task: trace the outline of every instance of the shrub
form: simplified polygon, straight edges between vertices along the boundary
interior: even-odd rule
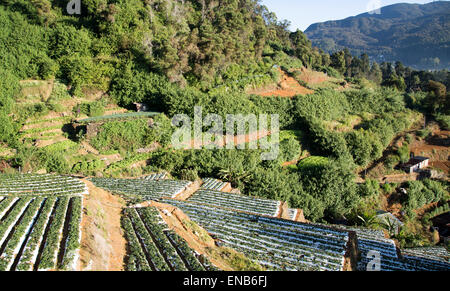
[[[197,170],[193,169],[182,169],[180,173],[180,178],[183,180],[191,181],[195,181],[199,179],[199,178]]]
[[[78,115],[82,113],[89,116],[90,117],[95,117],[102,116],[104,113],[104,105],[102,101],[94,101],[96,102],[88,103],[83,103],[76,106],[73,109],[74,114]]]
[[[438,115],[437,114],[436,119],[443,128],[447,130],[450,130],[450,115]]]
[[[133,151],[148,144],[147,141],[150,131],[147,120],[141,119],[139,120],[133,120],[121,122],[119,121],[109,122],[102,125],[96,137],[91,140],[91,143],[98,151],[120,150],[124,149]]]
[[[294,138],[289,138],[281,141],[280,144],[281,157],[282,161],[292,161],[295,159],[299,158],[301,151],[301,146],[299,142]]]
[[[95,159],[97,160],[90,161],[86,161],[80,162],[74,165],[71,172],[75,173],[92,174],[98,171],[99,171],[103,170],[106,166],[105,162],[101,160]]]
[[[406,144],[405,144],[397,150],[398,155],[401,163],[405,163],[409,161],[410,159],[410,150],[408,145]]]
[[[400,157],[397,155],[389,155],[386,159],[384,163],[385,168],[389,170],[395,169],[394,168],[400,161]]]

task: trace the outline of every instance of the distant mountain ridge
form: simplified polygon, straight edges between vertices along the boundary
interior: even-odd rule
[[[358,55],[365,52],[374,60],[379,62],[400,60],[405,64],[420,69],[450,69],[450,1],[439,1],[426,4],[395,4],[381,8],[381,14],[374,14],[366,13],[341,20],[312,24],[305,32],[314,45],[328,52],[333,52],[348,47],[353,54]]]

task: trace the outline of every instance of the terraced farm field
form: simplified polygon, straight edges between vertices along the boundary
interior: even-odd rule
[[[187,188],[192,182],[188,181],[174,180],[160,180],[126,179],[102,178],[91,178],[90,180],[96,186],[107,190],[113,193],[127,196],[131,195],[139,197],[145,200],[153,200],[165,197],[175,197]]]
[[[52,195],[56,196],[69,195],[79,195],[87,194],[87,190],[86,185],[77,178],[45,174],[41,175],[37,174],[15,174],[11,175],[3,174],[0,177],[0,196],[19,196],[42,195],[50,196]]]
[[[177,207],[215,238],[218,244],[237,250],[257,262],[268,270],[316,270],[337,271],[347,269],[350,261],[354,259],[356,270],[366,271],[372,260],[370,253],[374,251],[380,253],[380,267],[382,271],[431,271],[450,270],[449,252],[444,249],[403,250],[398,250],[393,240],[386,238],[383,231],[361,228],[294,222],[299,209],[287,209],[288,220],[275,218],[280,210],[282,202],[205,189],[202,187],[185,201],[173,199],[178,191],[190,184],[186,181],[156,180],[159,175],[152,175],[150,180],[140,179],[133,180],[117,179],[91,179],[99,186],[119,194],[132,195],[137,194],[141,199],[157,201]],[[129,270],[184,270],[184,266],[174,257],[172,262],[162,254],[164,247],[154,248],[148,245],[152,242],[157,245],[154,234],[147,235],[145,231],[150,232],[153,226],[146,226],[146,219],[161,224],[156,210],[142,209],[126,209],[123,223],[130,245],[131,253]],[[206,188],[215,188],[216,179],[206,180]],[[358,258],[350,258],[354,247],[359,254]],[[171,239],[170,231],[166,229],[162,232]],[[153,214],[147,214],[150,210]]]
[[[228,184],[220,180],[212,178],[205,178],[204,180],[203,178],[203,183],[201,187],[202,189],[209,190],[220,191]]]
[[[122,219],[122,226],[125,231],[128,242],[129,254],[126,260],[126,269],[129,271],[214,271],[218,269],[211,264],[205,257],[197,255],[188,245],[185,241],[172,230],[170,230],[156,209],[152,207],[144,208],[128,208],[124,210],[124,215]]]
[[[257,198],[242,195],[234,194],[211,190],[199,190],[187,200],[194,202],[202,203],[210,205],[227,209],[237,210],[250,213],[255,214],[270,216],[277,216],[280,211],[281,202],[277,201]]]
[[[364,228],[345,227],[346,230],[355,231],[358,239],[358,246],[361,256],[356,268],[360,271],[366,271],[368,264],[373,258],[369,254],[370,251],[375,251],[380,253],[380,271],[450,271],[450,254],[444,247],[438,248],[404,249],[398,251],[393,240],[386,238],[383,231]],[[342,226],[336,226],[342,228]]]
[[[147,181],[163,180],[167,179],[167,173],[157,173],[149,175],[148,175],[144,177],[141,178]]]
[[[48,175],[0,175],[0,270],[19,270],[23,271],[40,270],[72,270],[76,268],[81,236],[80,229],[82,210],[82,195],[87,193],[86,186],[78,179],[67,177]]]
[[[86,123],[99,122],[112,121],[110,120],[118,121],[127,119],[140,118],[148,118],[160,114],[159,112],[131,112],[127,113],[121,113],[109,115],[105,115],[97,117],[92,117],[84,119],[78,121],[78,123],[84,124]]]
[[[332,270],[337,271],[344,269],[344,261],[348,246],[349,236],[349,231],[332,229],[327,227],[305,224],[284,220],[248,214],[195,203],[167,199],[163,199],[162,202],[178,207],[194,221],[204,228],[224,245],[240,251],[250,258],[256,261],[269,270]]]

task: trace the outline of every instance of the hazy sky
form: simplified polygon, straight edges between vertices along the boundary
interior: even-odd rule
[[[430,0],[406,0],[402,1],[390,0],[262,0],[262,3],[268,7],[270,11],[275,12],[279,20],[288,19],[292,24],[290,29],[295,30],[298,28],[303,31],[307,29],[309,25],[317,22],[321,22],[329,20],[337,20],[345,18],[374,10],[379,3],[383,6],[385,6],[397,3],[413,3],[426,4],[424,3],[434,2]]]

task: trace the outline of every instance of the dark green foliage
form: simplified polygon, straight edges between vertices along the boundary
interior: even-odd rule
[[[139,120],[122,121],[124,122],[119,121],[109,122],[104,124],[100,127],[98,135],[91,140],[91,144],[97,149],[101,151],[119,150],[124,149],[130,150],[137,149],[141,147],[144,147],[154,141],[150,139],[151,134],[151,130],[146,119],[137,119]]]
[[[29,24],[24,16],[18,13],[13,13],[6,11],[4,7],[0,7],[0,25],[2,29],[0,33],[0,55],[2,55],[2,62],[1,67],[21,79],[24,79],[32,77],[37,78],[46,78],[54,76],[56,64],[47,54],[48,50],[48,35],[46,30],[42,27]]]
[[[378,134],[360,129],[360,130],[350,132],[346,134],[347,145],[349,150],[353,157],[356,164],[360,166],[367,166],[370,162],[379,158],[382,156],[383,146],[379,140]]]
[[[74,173],[80,173],[88,175],[90,175],[96,172],[96,171],[100,171],[104,169],[106,166],[104,161],[98,160],[94,160],[92,161],[86,161],[80,162],[74,165],[72,169],[73,174]]]
[[[404,145],[397,150],[398,155],[401,163],[405,163],[409,161],[410,159],[410,150],[408,144]]]
[[[309,120],[313,118],[321,120],[329,120],[327,121],[335,120],[343,116],[348,112],[349,106],[347,99],[345,95],[334,90],[320,90],[314,94],[301,96],[297,96],[295,101],[295,113],[302,118]]]
[[[341,157],[349,157],[350,153],[345,139],[342,134],[336,132],[332,132],[325,129],[321,123],[321,122],[313,118],[309,125],[309,134],[313,141],[316,146],[314,149],[315,154],[326,156],[331,156],[336,158]]]
[[[405,211],[406,215],[412,218],[415,218],[416,214],[414,211],[426,205],[434,202],[438,202],[444,199],[444,198],[448,199],[448,192],[446,188],[445,184],[437,181],[429,180],[422,181],[412,181],[406,183],[406,188],[408,193],[404,199]]]
[[[102,116],[104,113],[105,109],[104,105],[102,101],[94,101],[96,102],[88,103],[83,103],[74,107],[73,110],[76,115],[78,115],[82,113],[89,116],[90,117],[95,117]]]
[[[441,125],[444,129],[449,130],[450,128],[450,115],[438,115],[436,118],[436,119]]]
[[[280,157],[282,161],[292,161],[298,158],[299,158],[301,151],[301,146],[299,142],[299,141],[294,138],[288,138],[290,139],[285,139],[280,142],[280,152],[281,157]]]
[[[380,194],[380,185],[378,181],[369,179],[364,183],[359,185],[358,190],[359,195],[362,197],[373,197]]]
[[[20,87],[19,82],[19,78],[15,76],[13,72],[2,68],[0,68],[0,110],[7,113],[11,112],[14,107],[14,99],[15,95],[19,93]]]
[[[350,211],[357,201],[356,185],[354,182],[354,175],[352,169],[347,166],[352,163],[342,159],[340,160],[331,160],[327,167],[318,167],[306,169],[299,173],[300,179],[303,189],[308,194],[303,197],[291,197],[295,200],[291,200],[292,206],[304,209],[306,216],[313,220],[317,220],[323,217],[332,218],[338,218]]]
[[[0,112],[0,140],[1,142],[5,142],[9,144],[14,144],[15,140],[16,140],[16,136],[18,129],[18,125],[14,122],[10,116],[1,111]]]
[[[386,88],[379,88],[381,89],[371,90],[366,89],[360,90],[351,90],[344,92],[351,107],[351,112],[357,114],[364,112],[367,112],[377,114],[391,112],[400,112],[405,110],[405,104],[403,95],[397,91]]]
[[[384,164],[386,169],[390,170],[394,169],[394,168],[400,161],[400,159],[398,155],[391,155],[387,157]]]

